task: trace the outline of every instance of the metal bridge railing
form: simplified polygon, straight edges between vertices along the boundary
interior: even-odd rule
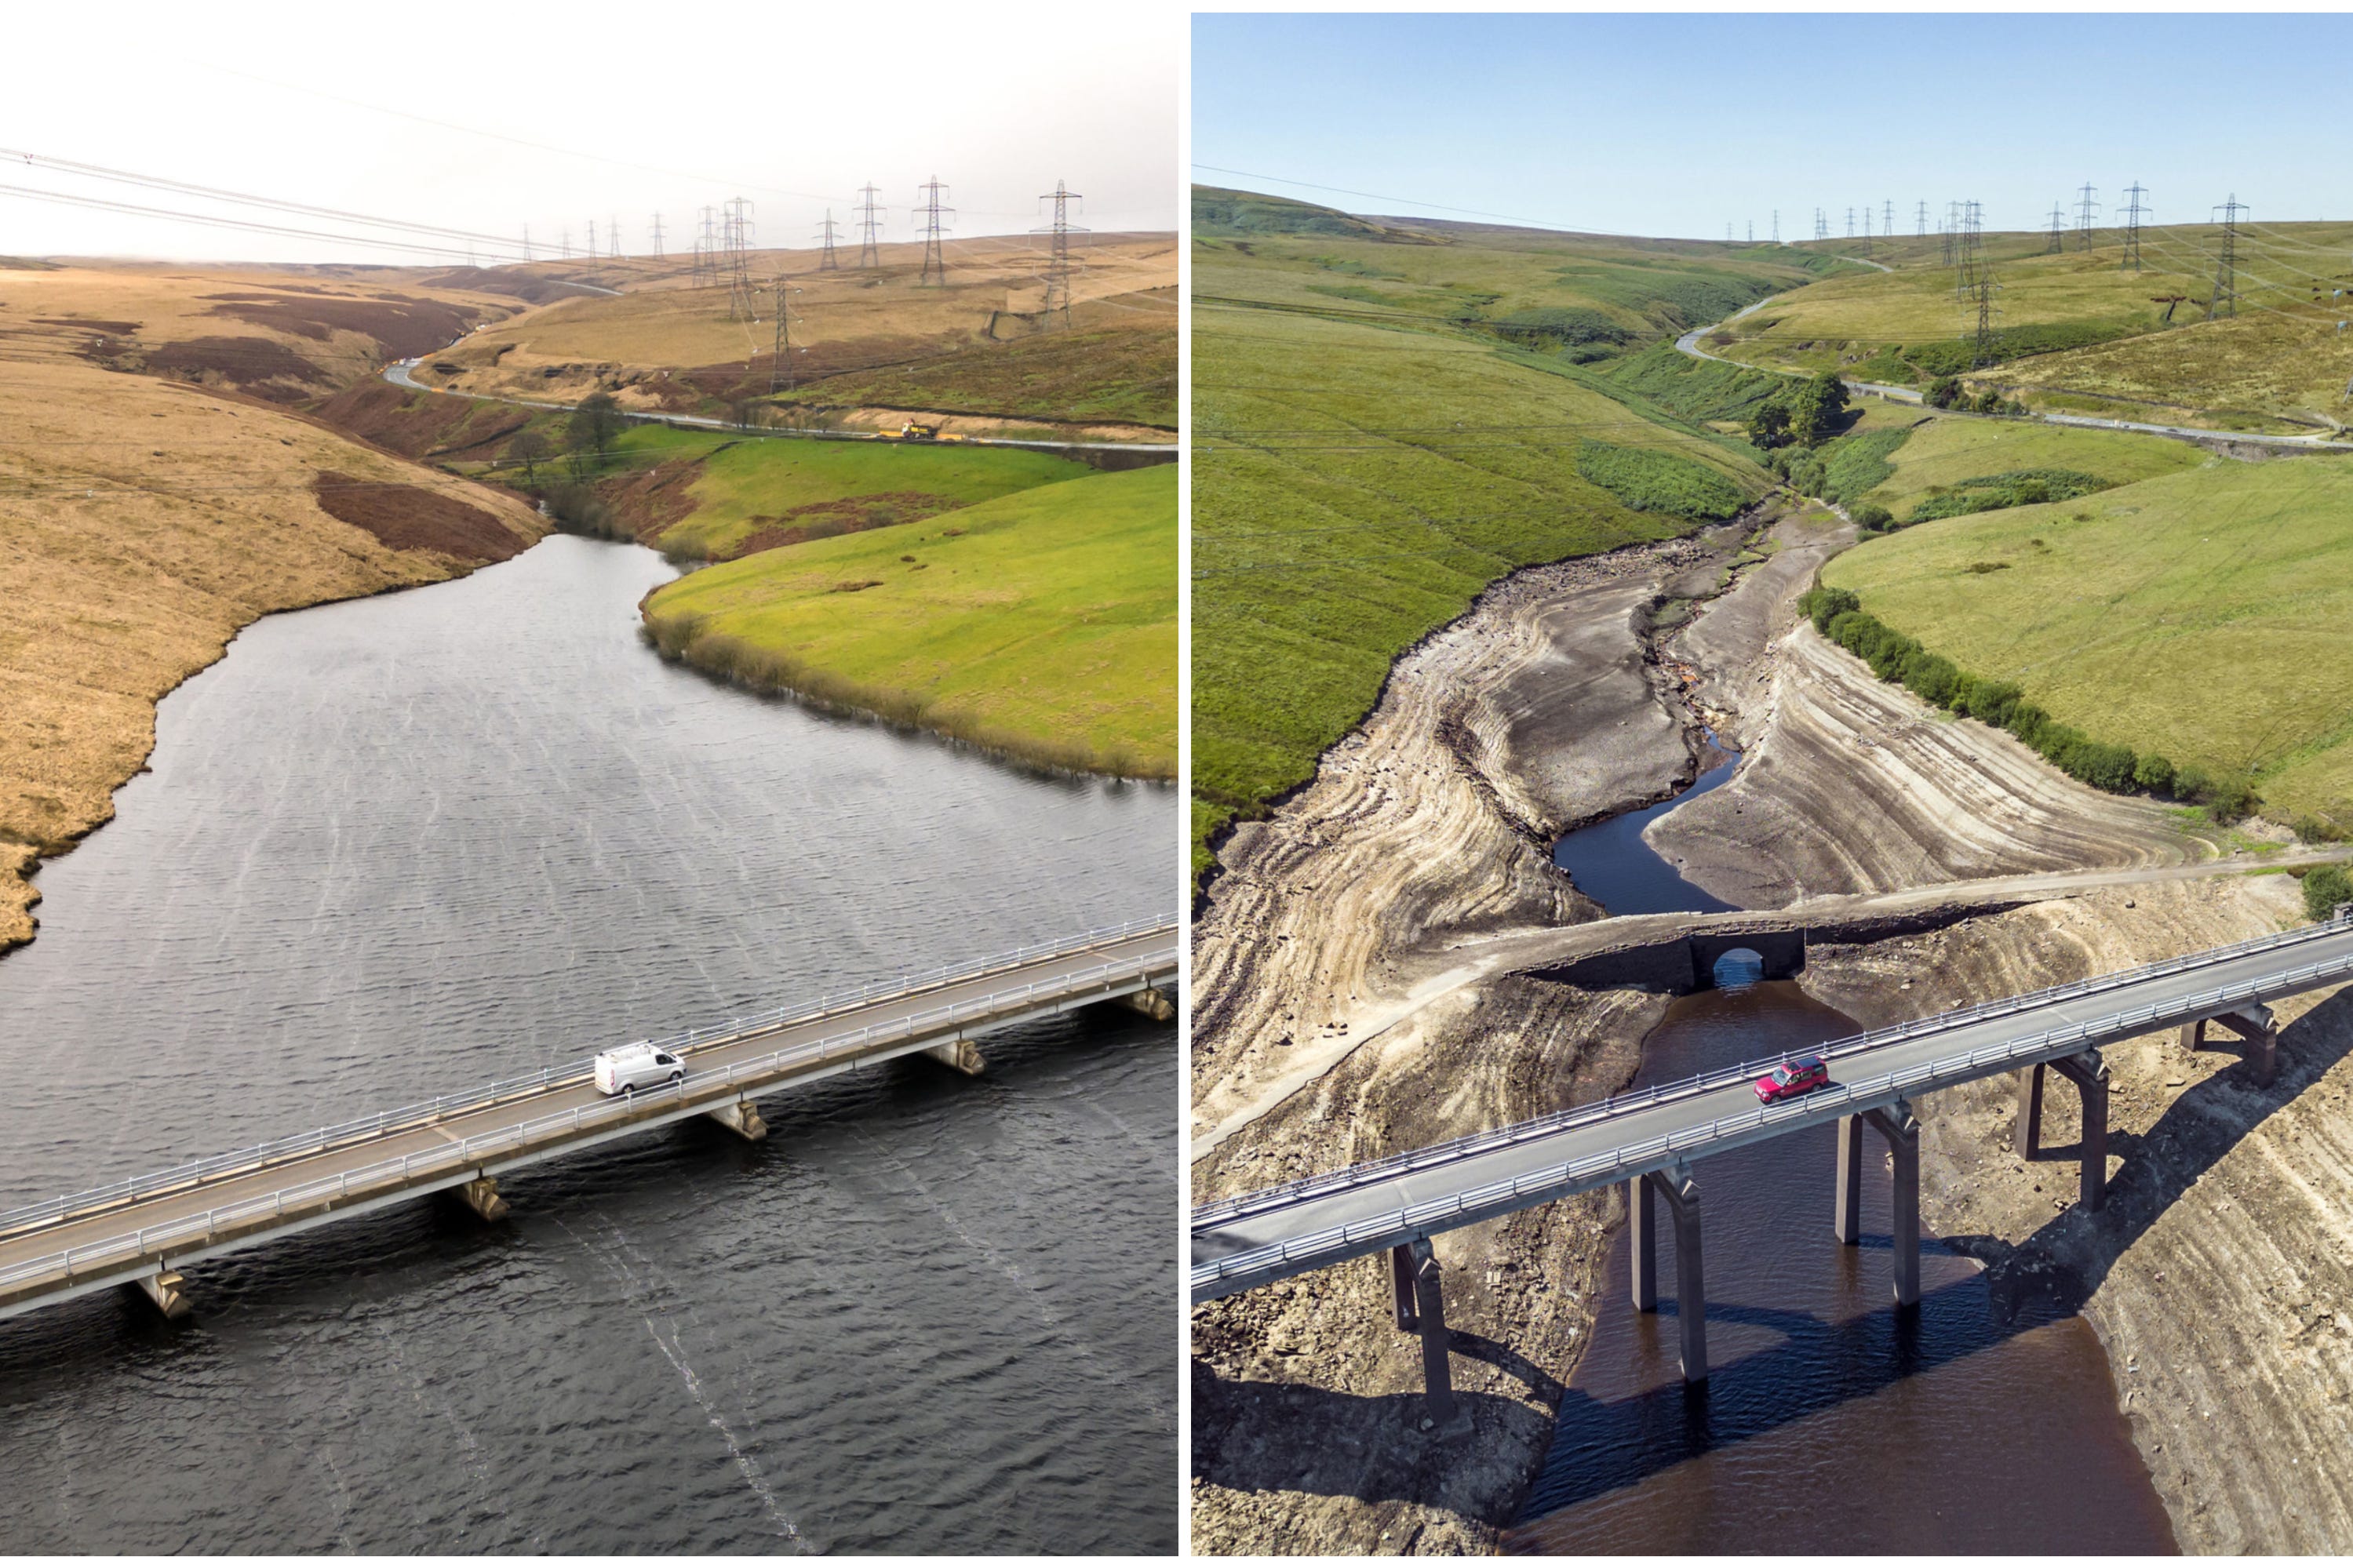
[[[1609,1119],[1629,1111],[1694,1097],[1753,1079],[1785,1058],[1777,1057],[1757,1059],[1551,1113],[1525,1121],[1205,1204],[1193,1210],[1193,1224],[1199,1225],[1282,1205],[1319,1192],[1344,1190]],[[2316,924],[2191,954],[1888,1026],[1827,1043],[1809,1052],[1832,1061],[1955,1026],[2097,994],[2353,930],[2353,917],[2335,917]]]
[[[1801,1098],[1700,1123],[1512,1178],[1400,1206],[1393,1211],[1241,1252],[1191,1268],[1190,1289],[1197,1289],[1278,1263],[1287,1264],[1342,1252],[1365,1240],[1437,1222],[1461,1223],[1557,1195],[1561,1191],[1687,1149],[1706,1147],[1736,1133],[1948,1086],[2064,1047],[2128,1037],[2163,1019],[2190,1016],[2353,975],[2353,956],[2266,973],[2248,982],[2053,1029],[1848,1084],[1834,1084]],[[1394,1160],[1353,1167],[1323,1179],[1333,1191],[1377,1184],[1398,1174]],[[1561,1131],[1558,1118],[1548,1118],[1483,1135],[1483,1148],[1502,1147]],[[1200,1228],[1253,1211],[1231,1206],[1267,1194],[1195,1209],[1191,1226]],[[2200,956],[2238,955],[2284,945],[2278,938],[2264,938]],[[2143,978],[2195,966],[2181,960],[2129,972]],[[1617,1107],[1620,1112],[1646,1108],[1659,1100],[1632,1096]],[[1736,1070],[1715,1076],[1718,1087],[1744,1080]],[[2333,919],[2325,928],[2341,930],[2352,922]],[[2084,982],[2052,990],[2080,994]]]
[[[480,1133],[454,1143],[290,1186],[186,1216],[54,1252],[0,1270],[0,1291],[28,1280],[82,1273],[153,1256],[178,1245],[209,1240],[226,1228],[379,1188],[400,1192],[419,1177],[471,1168],[503,1152],[522,1152],[543,1142],[553,1156],[581,1133],[619,1122],[644,1119],[649,1109],[668,1102],[691,1109],[707,1097],[714,1105],[752,1085],[832,1058],[858,1058],[881,1043],[911,1041],[968,1018],[990,1016],[1047,995],[1071,995],[1095,983],[1147,975],[1155,963],[1105,963],[1075,973],[927,1010],[885,1025],[873,1025],[779,1050],[754,1060],[694,1072],[659,1089],[613,1096],[590,1105]]]
[[[593,1071],[593,1056],[326,1128],[277,1140],[0,1213],[0,1237],[262,1167],[365,1142],[399,1131],[586,1080]],[[1155,931],[1177,929],[1172,917],[1155,916],[1098,928],[1061,941],[1029,944],[961,968],[949,965],[822,996],[813,1004],[784,1005],[722,1024],[681,1031],[652,1041],[656,1047],[682,1055],[790,1026],[804,1025],[886,1000],[963,984],[1052,957],[1078,953]]]

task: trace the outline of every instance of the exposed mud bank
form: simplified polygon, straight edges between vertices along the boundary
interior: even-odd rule
[[[1416,1009],[1419,993],[1448,983],[1446,948],[1473,935],[1556,928],[1600,915],[1549,862],[1550,843],[1568,827],[1665,796],[1694,775],[1700,741],[1672,698],[1674,678],[1655,661],[1646,626],[1655,603],[1716,580],[1743,531],[1732,529],[1528,570],[1497,584],[1465,616],[1401,656],[1372,715],[1325,755],[1314,780],[1267,817],[1236,826],[1194,928],[1193,1116],[1197,1151],[1311,1079],[1359,1043]]]
[[[1549,1440],[1569,1374],[1593,1321],[1592,1302],[1624,1201],[1612,1189],[1439,1237],[1457,1395],[1473,1423],[1469,1436],[1425,1433],[1419,1338],[1395,1329],[1385,1258],[1377,1257],[1200,1307],[1192,1313],[1192,1542],[1204,1553],[1491,1551],[1502,1526],[1514,1518]],[[1218,1150],[1195,1174],[1202,1191],[1243,1190],[1599,1097],[1624,1085],[1667,999],[1633,993],[1594,993],[1506,976],[1452,999],[1409,1037],[1388,1037],[1357,1052]]]
[[[2297,998],[2274,1008],[2284,1026],[2276,1083],[2260,1090],[2230,1046],[2186,1054],[2171,1032],[2110,1047],[2109,1201],[2098,1215],[2075,1208],[2079,1118],[2072,1091],[2046,1095],[2043,1160],[2024,1164],[2012,1148],[2016,1082],[2007,1076],[1929,1097],[1922,1103],[1924,1221],[1989,1260],[1997,1301],[2042,1299],[2080,1310],[2106,1346],[2121,1405],[2185,1550],[2343,1554],[2353,1545],[2353,997],[2338,991]],[[2295,881],[2285,877],[2221,878],[2107,890],[2019,910],[1928,935],[1815,955],[1806,989],[1870,1026],[1989,995],[2078,978],[2263,933],[2302,919]]]

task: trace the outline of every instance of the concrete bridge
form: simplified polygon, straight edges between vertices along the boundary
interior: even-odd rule
[[[1674,1228],[1682,1369],[1687,1383],[1707,1377],[1700,1183],[1692,1167],[1706,1156],[1834,1121],[1839,1128],[1833,1236],[1849,1246],[1858,1241],[1862,1146],[1874,1134],[1889,1143],[1894,1172],[1892,1290],[1899,1308],[1919,1302],[1917,1096],[2002,1072],[2019,1075],[2019,1152],[2035,1158],[2049,1068],[2074,1089],[2082,1102],[2081,1205],[2099,1210],[2105,1192],[2107,1084],[2101,1047],[2177,1026],[2187,1047],[2201,1048],[2213,1024],[2236,1036],[2258,1081],[2268,1086],[2275,1068],[2277,1034],[2267,1003],[2353,980],[2353,905],[2322,924],[1868,1032],[1820,1047],[1833,1081],[1801,1099],[1761,1106],[1752,1082],[1776,1063],[1762,1060],[1197,1207],[1190,1217],[1190,1299],[1198,1303],[1377,1252],[1390,1255],[1397,1328],[1420,1335],[1430,1413],[1443,1426],[1455,1418],[1434,1235],[1622,1181],[1628,1187],[1635,1306],[1656,1307],[1655,1237],[1662,1207]]]
[[[497,1184],[502,1173],[691,1117],[710,1117],[748,1140],[765,1137],[756,1098],[863,1066],[921,1052],[968,1075],[984,1070],[977,1034],[1092,1004],[1121,1001],[1157,1019],[1169,1019],[1180,943],[1177,923],[1163,918],[1021,950],[969,968],[939,971],[655,1041],[682,1057],[688,1070],[681,1082],[608,1099],[596,1090],[588,1059],[0,1215],[0,1319],[106,1289],[136,1288],[171,1318],[190,1310],[179,1269],[205,1259],[438,1191],[452,1190],[487,1220],[507,1212]]]

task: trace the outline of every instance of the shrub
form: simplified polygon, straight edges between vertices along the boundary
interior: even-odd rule
[[[1694,521],[1716,521],[1736,515],[1746,502],[1744,495],[1727,477],[1698,462],[1667,452],[1588,440],[1579,442],[1576,462],[1578,476],[1610,491],[1633,510],[1665,512]]]
[[[1875,503],[1864,503],[1852,509],[1851,515],[1859,527],[1867,532],[1885,531],[1892,528],[1894,520],[1889,510]]]
[[[2353,879],[2341,866],[2330,865],[2313,868],[2303,876],[2303,890],[2307,917],[2315,921],[2328,920],[2338,904],[2353,900]]]
[[[2215,820],[2225,824],[2236,822],[2252,814],[2260,802],[2252,782],[2243,776],[2236,774],[2212,778],[2201,794],[2201,801]]]
[[[1939,409],[1948,409],[1965,395],[1962,384],[1957,376],[1948,374],[1940,376],[1932,382],[1923,395],[1923,401],[1928,406]]]
[[[2172,793],[2175,782],[2175,772],[2170,761],[2160,755],[2152,754],[2141,758],[2136,770],[2134,782],[2141,788],[2156,795],[2166,796]]]
[[[1827,587],[1816,587],[1801,596],[1799,602],[1799,609],[1811,620],[1818,632],[1827,635],[1831,622],[1839,616],[1860,609],[1860,597],[1851,590]]]

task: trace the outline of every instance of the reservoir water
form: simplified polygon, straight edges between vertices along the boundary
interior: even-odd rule
[[[1847,1248],[1831,1238],[1836,1129],[1826,1125],[1696,1163],[1704,1226],[1710,1382],[1687,1392],[1677,1366],[1672,1226],[1662,1223],[1660,1277],[1667,1295],[1655,1315],[1632,1310],[1628,1246],[1622,1228],[1602,1284],[1594,1330],[1572,1376],[1549,1452],[1504,1549],[1525,1552],[2172,1552],[2172,1530],[2120,1413],[2103,1347],[2086,1322],[1995,1298],[1975,1262],[1924,1237],[1920,1308],[1901,1313],[1892,1304],[1888,1255],[1890,1181],[1883,1142],[1866,1143],[1862,1244]],[[1857,1030],[1853,1021],[1808,996],[1799,982],[1758,983],[1725,969],[1723,979],[1750,981],[1676,999],[1644,1043],[1639,1086],[1800,1050]],[[1677,901],[1674,870],[1652,854],[1650,884],[1621,838],[1609,851],[1639,902],[1612,913],[1702,907]]]
[[[1161,1551],[1176,1546],[1174,1029],[1091,1011],[989,1037],[987,1075],[970,1081],[920,1059],[850,1074],[765,1101],[765,1144],[692,1123],[506,1178],[512,1218],[490,1226],[447,1200],[419,1201],[188,1269],[195,1319],[167,1326],[142,1301],[108,1294],[0,1324],[0,1546],[20,1552]],[[457,583],[264,619],[161,705],[153,768],[118,795],[119,818],[40,873],[42,933],[0,964],[0,1209],[566,1059],[622,1040],[1174,909],[1177,799],[1170,788],[1031,774],[935,741],[742,693],[658,659],[636,637],[636,601],[672,573],[649,551],[561,536]]]

